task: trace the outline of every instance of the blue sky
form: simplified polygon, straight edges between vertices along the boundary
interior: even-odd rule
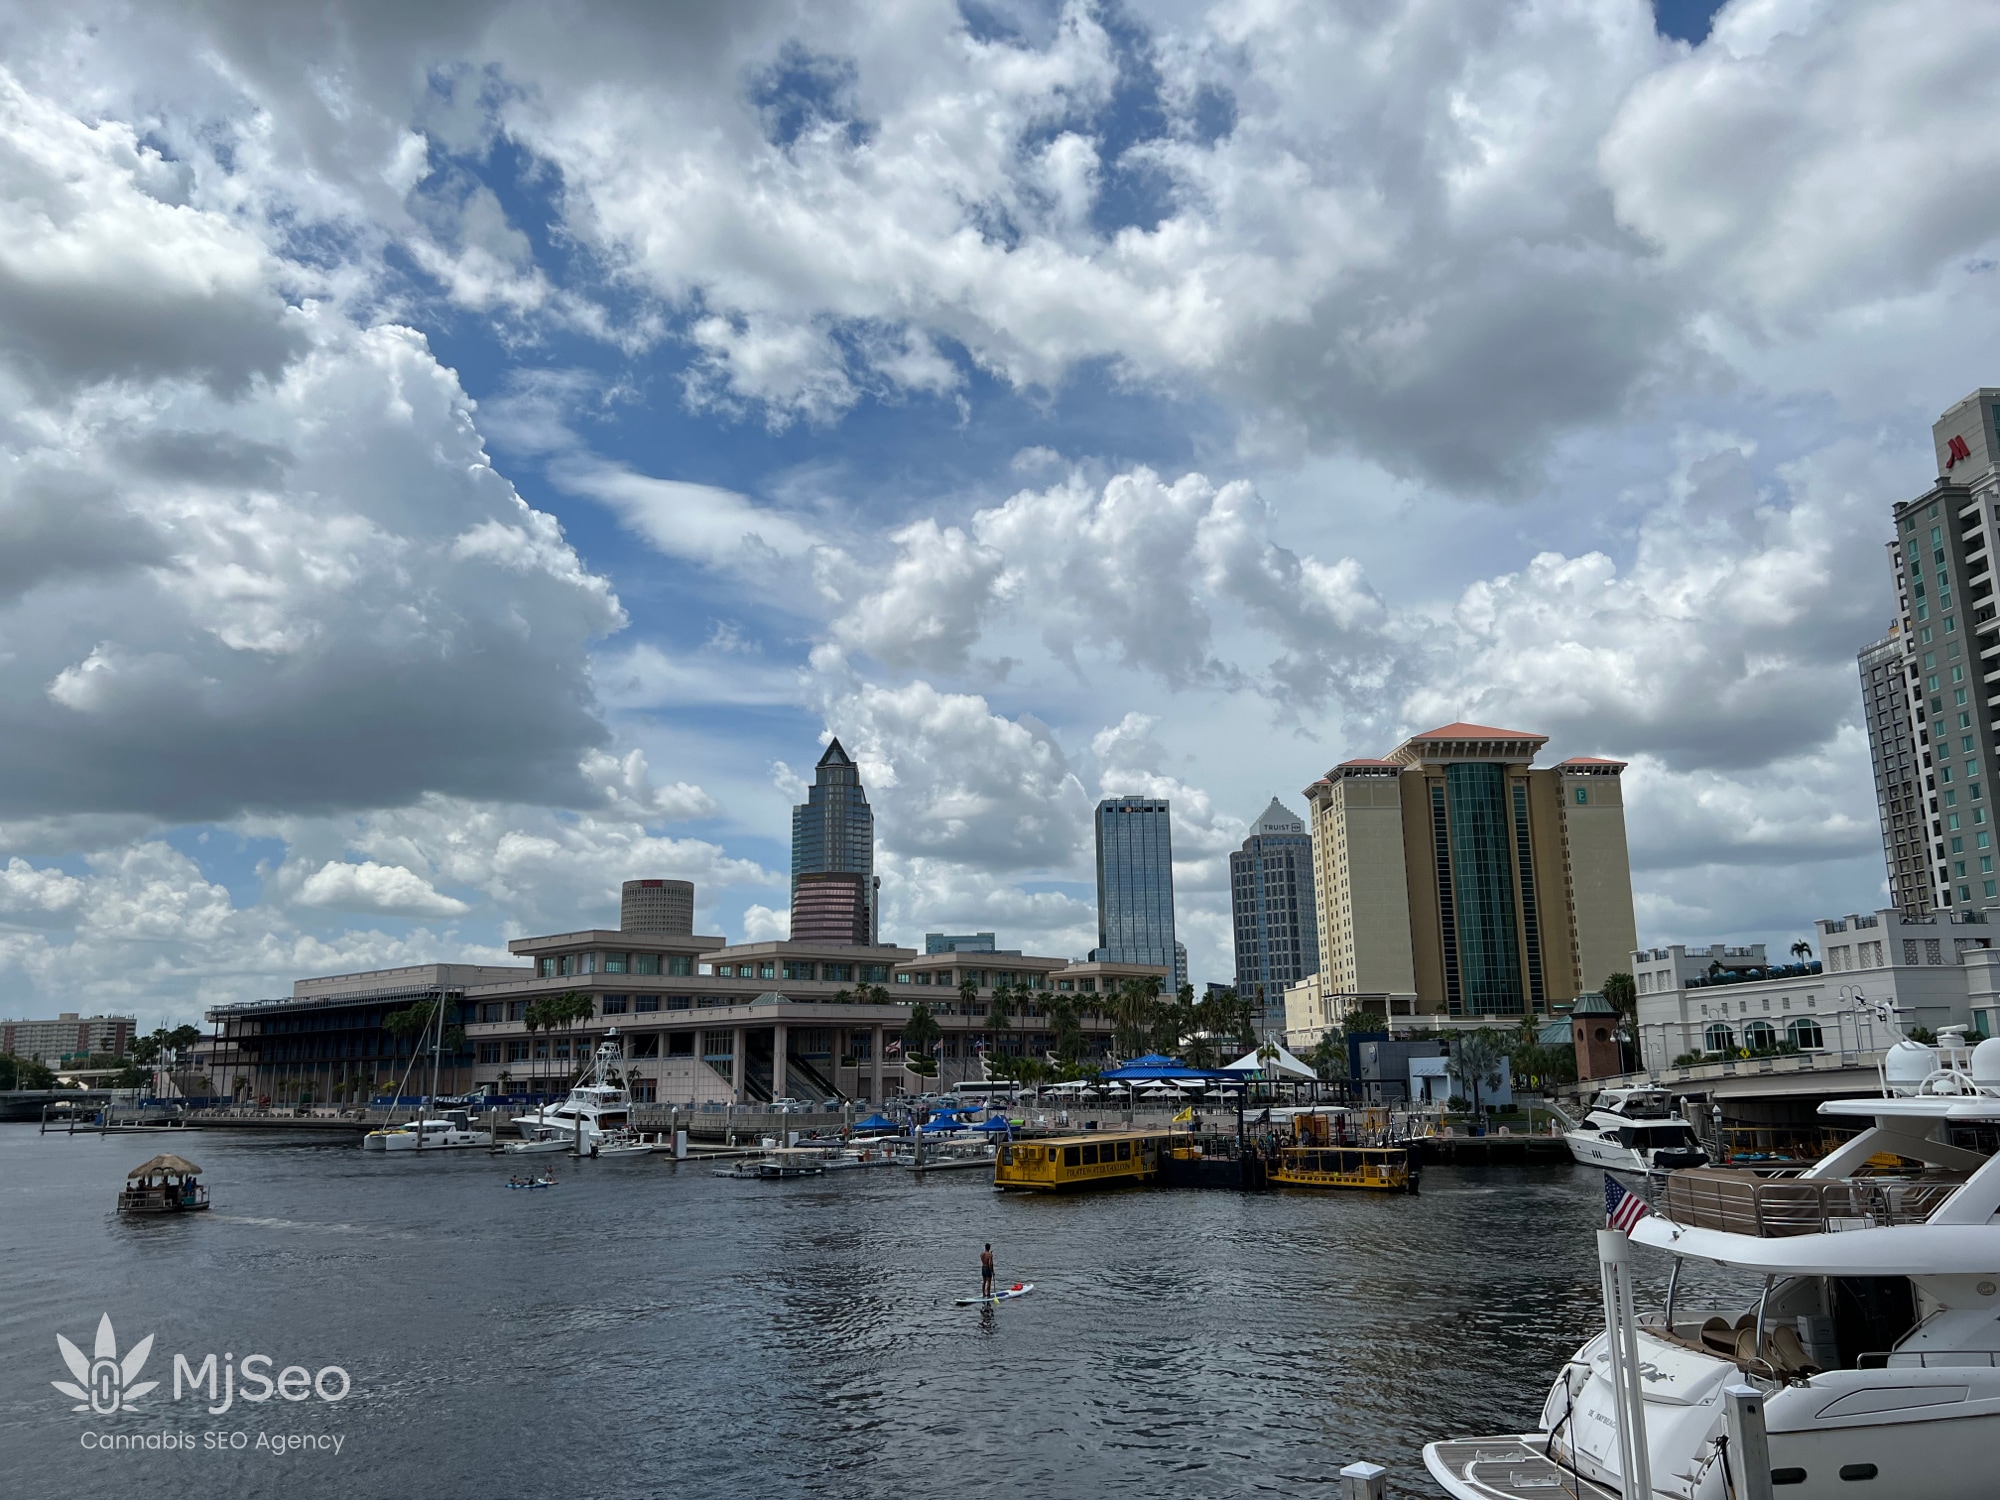
[[[1330,764],[1459,717],[1549,733],[1551,751],[1625,758],[1641,941],[1791,940],[1815,917],[1881,900],[1882,870],[1852,658],[1887,622],[1886,511],[1928,484],[1933,417],[1992,371],[1997,183],[1979,6],[1813,3],[1145,7],[909,0],[873,9],[754,5],[662,15],[598,9],[574,27],[512,4],[374,18],[226,5],[192,16],[20,12],[0,98],[5,249],[0,598],[0,1012],[111,1008],[176,1019],[316,973],[449,957],[499,959],[505,937],[608,920],[623,877],[693,878],[702,928],[736,938],[782,932],[789,806],[829,732],[859,756],[879,817],[889,933],[993,929],[1029,950],[1076,954],[1093,941],[1088,809],[1100,795],[1141,790],[1173,799],[1180,914],[1197,981],[1230,976],[1225,855],[1274,793],[1289,803]]]

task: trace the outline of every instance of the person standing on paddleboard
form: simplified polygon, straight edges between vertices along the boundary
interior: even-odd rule
[[[986,1243],[980,1258],[982,1285],[981,1297],[991,1297],[993,1293],[994,1259],[990,1243]]]

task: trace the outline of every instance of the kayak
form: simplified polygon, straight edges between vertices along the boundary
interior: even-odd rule
[[[989,1296],[957,1299],[956,1306],[991,1305],[1024,1296],[1036,1289],[1034,1283],[1017,1283]]]

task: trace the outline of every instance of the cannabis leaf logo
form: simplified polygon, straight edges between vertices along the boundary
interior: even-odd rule
[[[58,1333],[57,1342],[64,1361],[77,1383],[62,1381],[50,1382],[59,1392],[80,1403],[71,1409],[109,1415],[156,1388],[158,1381],[133,1383],[145,1364],[154,1341],[152,1334],[139,1341],[120,1362],[113,1326],[108,1314],[103,1315],[96,1334],[93,1357],[87,1359],[76,1345]]]

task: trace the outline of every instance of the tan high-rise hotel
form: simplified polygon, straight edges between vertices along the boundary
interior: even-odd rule
[[[1620,784],[1621,762],[1581,756],[1541,770],[1531,764],[1548,737],[1458,723],[1413,736],[1384,759],[1355,759],[1336,766],[1304,792],[1310,804],[1320,941],[1320,986],[1332,1015],[1360,1006],[1400,1015],[1505,1018],[1542,1010],[1599,987],[1608,973],[1627,969],[1637,944]]]

